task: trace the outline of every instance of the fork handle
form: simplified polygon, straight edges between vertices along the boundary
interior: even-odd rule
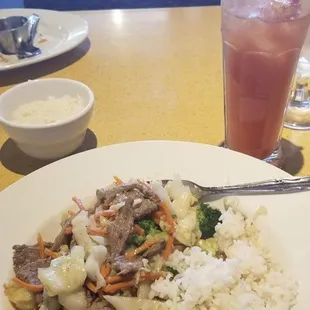
[[[310,190],[310,175],[305,177],[299,177],[279,179],[275,179],[264,181],[234,185],[214,187],[201,187],[201,190],[207,194],[248,194],[271,193],[289,193],[301,191]]]

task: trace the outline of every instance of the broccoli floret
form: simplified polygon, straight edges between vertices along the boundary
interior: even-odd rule
[[[146,237],[147,240],[163,240],[167,241],[169,236],[170,235],[166,232],[161,231],[157,230],[151,230],[151,233],[148,235]]]
[[[142,220],[138,222],[139,226],[144,229],[145,235],[149,235],[149,234],[153,235],[159,233],[160,231],[159,227],[156,223],[151,220]]]
[[[202,239],[207,239],[212,237],[215,233],[215,226],[220,222],[221,222],[219,219],[221,215],[220,211],[216,209],[213,209],[207,204],[202,203],[198,206],[197,211],[197,217],[199,225],[199,228],[202,234]]]
[[[130,245],[139,246],[145,241],[145,237],[141,236],[137,234],[132,234],[128,239],[127,244]]]
[[[174,277],[179,274],[179,272],[173,268],[168,266],[165,267],[166,271],[170,272],[173,276]]]

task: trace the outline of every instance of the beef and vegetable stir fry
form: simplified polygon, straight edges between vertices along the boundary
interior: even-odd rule
[[[165,309],[163,301],[158,296],[150,300],[149,293],[151,284],[160,278],[178,276],[175,269],[165,266],[165,262],[173,251],[196,245],[215,256],[221,255],[213,238],[214,229],[220,220],[221,212],[203,204],[199,205],[188,188],[179,180],[169,182],[164,188],[160,182],[144,182],[137,180],[127,183],[115,178],[113,185],[96,191],[97,203],[89,209],[85,208],[81,200],[73,198],[78,208],[76,212],[68,211],[66,218],[61,224],[61,230],[53,242],[45,242],[40,234],[36,245],[14,245],[13,263],[15,276],[5,287],[5,293],[15,308],[22,310],[30,309],[53,310],[58,309],[77,310],[90,309],[105,310],[117,308],[122,299],[128,296],[126,309],[129,304],[141,305],[135,309]]]

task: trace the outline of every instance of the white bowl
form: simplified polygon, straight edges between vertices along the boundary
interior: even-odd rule
[[[77,81],[66,79],[51,78],[29,81],[16,86],[3,93],[0,97],[0,122],[9,137],[15,141],[20,149],[25,153],[33,157],[43,159],[54,159],[62,157],[71,153],[77,149],[82,143],[91,117],[94,103],[94,96],[89,87]],[[13,111],[22,104],[38,100],[46,100],[48,96],[61,97],[66,95],[74,97],[80,96],[85,106],[83,110],[64,120],[50,124],[36,125],[30,125],[18,124],[11,121]]]

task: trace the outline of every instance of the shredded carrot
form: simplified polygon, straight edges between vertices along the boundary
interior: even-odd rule
[[[163,211],[155,211],[153,214],[154,217],[156,218],[160,218],[166,215],[165,214]]]
[[[59,253],[51,251],[50,249],[46,248],[45,248],[44,252],[46,256],[54,258],[58,258],[60,256]]]
[[[73,233],[72,230],[72,226],[70,226],[66,228],[65,233],[67,235],[69,235]]]
[[[167,260],[172,251],[173,247],[174,236],[173,235],[169,235],[168,238],[167,243],[166,241],[166,246],[163,252],[162,257],[165,259],[163,260]]]
[[[153,280],[153,281],[166,276],[166,273],[164,272],[141,272],[139,282],[142,282],[148,280]]]
[[[166,217],[163,211],[157,211],[153,213],[153,219],[155,223],[159,225],[160,221],[162,220],[166,220]]]
[[[133,279],[133,276],[129,274],[130,275],[120,275],[108,276],[106,280],[108,284],[112,284],[120,282],[125,282]]]
[[[88,279],[86,281],[86,285],[88,289],[94,293],[97,293],[98,291],[96,287],[93,283],[93,282]]]
[[[121,276],[117,275],[117,276],[108,277],[107,280],[108,285],[102,290],[106,293],[111,294],[112,294],[120,290],[122,290],[130,288],[134,285],[134,281],[131,275]],[[147,273],[143,272],[140,274],[139,283],[149,280],[153,281],[165,276],[165,272],[149,272]],[[121,280],[121,282],[118,281]]]
[[[100,236],[104,237],[107,236],[107,229],[105,228],[101,229],[88,229],[88,233],[89,235]]]
[[[81,200],[76,197],[72,197],[73,202],[77,205],[80,210],[85,210],[85,208]]]
[[[161,202],[160,207],[161,210],[164,214],[166,218],[166,220],[170,228],[170,234],[173,234],[175,231],[175,224],[172,216],[168,207],[165,202]]]
[[[125,256],[128,258],[132,258],[142,252],[143,252],[149,248],[153,245],[160,242],[161,241],[160,239],[156,240],[157,239],[151,239],[146,241],[139,247],[132,251],[126,253]]]
[[[68,215],[71,217],[75,215],[75,213],[73,211],[69,210],[68,211]]]
[[[131,281],[115,283],[116,284],[109,284],[106,286],[105,286],[103,290],[105,293],[112,294],[120,290],[121,290],[125,289],[130,288],[134,285],[134,281],[132,279]]]
[[[120,184],[119,185],[124,183],[119,177],[115,176],[113,176],[114,179],[116,184]]]
[[[95,215],[95,220],[97,220],[101,217],[99,216],[103,216],[107,218],[115,217],[118,213],[118,211],[112,210],[100,210],[102,211],[98,211]]]
[[[111,271],[111,265],[108,263],[106,263],[102,265],[100,270],[101,274],[104,277],[102,278],[106,278],[108,275],[109,277],[109,275]]]
[[[35,285],[27,283],[15,277],[12,280],[12,281],[32,292],[42,292],[43,290],[43,285]]]
[[[136,224],[135,223],[134,228],[135,231],[138,235],[143,236],[145,235],[145,231],[144,230],[140,225]]]
[[[41,234],[39,233],[38,232],[37,242],[38,240],[39,253],[39,257],[41,258],[45,258],[44,250],[45,248],[44,242]]]

